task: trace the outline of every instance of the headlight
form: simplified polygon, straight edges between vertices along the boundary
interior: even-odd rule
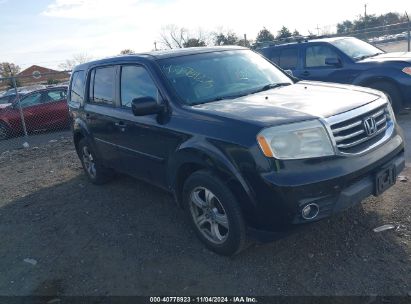
[[[274,157],[278,159],[301,159],[318,157],[334,155],[334,150],[327,132],[324,126],[317,120],[308,121],[272,127],[263,130],[258,134],[257,138],[259,145],[265,156],[270,157]]]
[[[388,102],[387,105],[388,113],[387,113],[390,119],[394,124],[396,121],[395,115],[391,104],[391,99],[390,101],[388,97],[387,98]]]
[[[402,69],[403,72],[411,76],[411,67],[406,67]]]

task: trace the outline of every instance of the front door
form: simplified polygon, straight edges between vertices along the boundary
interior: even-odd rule
[[[333,82],[346,83],[347,81],[343,76],[343,63],[337,51],[330,46],[326,44],[314,44],[312,45],[308,45],[305,47],[303,68],[295,76],[301,79],[310,80],[322,81],[329,82]],[[331,65],[327,61],[331,60],[340,63]]]
[[[177,133],[164,127],[168,124],[162,120],[158,114],[142,116],[134,116],[131,109],[132,100],[139,97],[151,97],[156,99],[159,103],[164,102],[156,85],[146,68],[142,66],[134,65],[125,65],[121,67],[120,76],[120,109],[122,118],[120,122],[123,127],[119,126],[120,132],[117,141],[122,161],[122,171],[141,179],[148,180],[160,186],[166,186],[166,165],[168,156],[175,150],[179,142],[179,137]]]

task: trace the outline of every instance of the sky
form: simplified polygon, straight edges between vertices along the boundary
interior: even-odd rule
[[[161,29],[170,24],[186,28],[194,34],[201,30],[205,32],[215,32],[221,30],[231,30],[241,37],[246,34],[248,39],[254,39],[259,31],[265,27],[275,34],[284,24],[292,31],[296,28],[302,34],[317,33],[317,25],[322,30],[333,30],[338,22],[348,19],[353,19],[364,13],[364,4],[367,3],[367,14],[380,14],[391,12],[404,13],[407,9],[411,15],[411,1],[399,0],[381,1],[335,0],[285,1],[263,0],[244,1],[240,0],[108,0],[0,0],[0,62],[6,61],[16,63],[23,69],[35,64],[51,68],[56,68],[67,59],[71,59],[76,54],[85,54],[96,59],[116,55],[123,49],[131,49],[137,52],[151,51],[154,47],[154,41],[159,41]]]

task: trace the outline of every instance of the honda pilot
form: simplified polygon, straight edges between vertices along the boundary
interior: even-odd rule
[[[115,172],[121,172],[156,185],[172,193],[178,206],[184,209],[199,239],[211,250],[224,255],[232,255],[244,248],[248,240],[269,233],[275,236],[282,236],[305,224],[329,217],[359,203],[371,195],[379,196],[394,184],[398,175],[404,167],[404,137],[397,123],[387,96],[380,91],[356,86],[295,80],[256,52],[240,47],[206,47],[154,52],[103,59],[77,66],[73,71],[70,83],[68,98],[75,147],[88,179],[95,184],[103,184],[116,177]]]

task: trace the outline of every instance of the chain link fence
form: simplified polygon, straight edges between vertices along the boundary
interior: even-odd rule
[[[256,49],[266,47],[272,45],[276,45],[299,41],[303,41],[311,39],[335,37],[356,37],[389,52],[400,52],[411,51],[411,22],[407,22],[397,23],[374,27],[367,27],[361,30],[347,32],[336,34],[313,35],[305,36],[295,36],[269,41],[258,42],[252,46]]]
[[[0,78],[0,153],[13,149],[34,146],[40,143],[46,142],[69,136],[69,113],[66,99],[67,93],[67,88],[70,75],[70,71],[54,72],[45,72],[33,71],[29,75],[22,73],[15,76],[4,78]]]

